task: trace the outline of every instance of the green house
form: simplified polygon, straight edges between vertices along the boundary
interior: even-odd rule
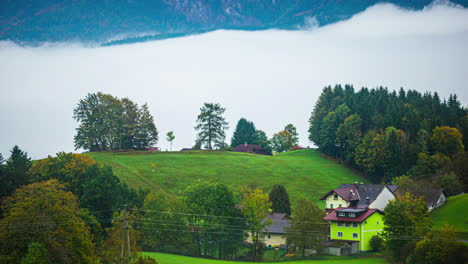
[[[329,254],[341,255],[346,254],[353,254],[359,251],[367,251],[371,250],[370,243],[370,239],[383,231],[384,225],[382,216],[385,207],[389,201],[395,198],[395,193],[398,189],[398,185],[360,184],[341,184],[338,188],[331,190],[320,199],[326,202],[326,212],[329,214],[323,219],[329,222],[330,226],[330,239],[327,243],[331,246],[326,246]]]
[[[365,209],[339,208],[329,213],[324,219],[330,222],[330,240],[341,240],[349,242],[351,245],[355,244],[351,253],[357,253],[357,251],[367,251],[371,250],[370,243],[370,239],[374,236],[382,232],[384,226],[382,217],[383,213],[377,209]]]

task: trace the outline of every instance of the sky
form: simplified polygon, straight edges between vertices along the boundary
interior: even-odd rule
[[[229,144],[236,122],[242,117],[254,122],[257,128],[265,131],[269,137],[291,123],[298,128],[301,146],[314,146],[308,139],[308,119],[324,86],[339,84],[352,84],[355,88],[385,86],[392,90],[409,89],[439,93],[442,98],[456,93],[463,105],[468,107],[468,9],[447,5],[435,5],[420,11],[410,11],[386,4],[374,6],[348,20],[322,27],[316,25],[296,31],[269,30],[252,32],[223,30],[180,38],[108,47],[94,47],[80,43],[57,43],[36,47],[21,47],[6,41],[0,43],[0,153],[7,157],[12,146],[18,145],[35,160],[62,151],[75,152],[73,140],[78,124],[72,119],[73,111],[81,97],[100,91],[119,97],[127,97],[139,104],[147,103],[159,133],[158,147],[164,150],[170,148],[165,136],[168,131],[174,131],[173,151],[193,146],[196,135],[194,128],[199,110],[204,102],[219,103],[226,108],[225,117],[229,124],[226,140]]]

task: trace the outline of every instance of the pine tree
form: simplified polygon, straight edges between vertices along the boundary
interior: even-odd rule
[[[275,185],[272,189],[269,194],[269,199],[272,203],[272,212],[275,213],[286,213],[287,215],[291,215],[291,207],[288,193],[283,185]]]
[[[200,108],[200,113],[197,117],[197,125],[195,128],[198,132],[198,136],[197,141],[204,145],[207,149],[211,150],[215,147],[219,148],[224,146],[225,135],[225,131],[228,127],[228,124],[223,116],[226,109],[219,104],[208,103],[204,103],[203,107]]]
[[[231,147],[235,147],[241,144],[255,144],[256,142],[255,134],[256,130],[254,123],[243,118],[241,118],[238,122],[235,130],[232,137],[231,142]]]

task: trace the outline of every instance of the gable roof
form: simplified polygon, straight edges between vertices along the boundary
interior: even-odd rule
[[[337,211],[354,210],[363,210],[361,209],[353,209],[340,207],[336,209],[331,212],[326,216],[323,218],[324,220],[333,221],[354,222],[362,222],[376,212],[382,214],[381,210],[375,209],[368,209],[363,213],[357,217],[338,217],[336,213]]]
[[[291,223],[289,222],[287,214],[283,213],[271,213],[261,222],[265,222],[269,219],[271,219],[272,224],[268,226],[266,226],[263,230],[264,233],[282,234],[286,233],[285,228],[291,227]]]
[[[369,184],[341,184],[337,189],[332,190],[320,199],[325,200],[330,194],[335,193],[342,197],[346,201],[358,201],[353,205],[359,208],[367,208],[369,204],[376,200],[382,191],[386,188],[388,188],[390,192],[394,193],[394,192],[399,186],[395,185]]]

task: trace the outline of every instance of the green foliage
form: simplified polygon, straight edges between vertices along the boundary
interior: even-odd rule
[[[456,96],[451,94],[448,101],[441,101],[437,93],[421,93],[412,90],[406,91],[401,89],[398,94],[382,87],[371,89],[363,88],[355,93],[353,86],[345,86],[337,85],[333,87],[325,87],[315,106],[309,121],[309,139],[317,145],[322,153],[333,156],[349,165],[354,166],[363,171],[373,182],[390,181],[395,177],[407,173],[417,162],[419,152],[431,156],[438,153],[451,157],[457,153],[463,152],[464,148],[463,142],[467,141],[468,135],[461,134],[468,131],[468,110],[460,106]],[[421,165],[418,173],[427,172]],[[457,176],[461,179],[460,172],[456,172]],[[426,131],[433,131],[432,136]]]
[[[171,131],[167,133],[166,136],[167,141],[170,142],[170,151],[172,151],[172,143],[175,138],[174,132],[172,131]]]
[[[272,204],[271,208],[273,213],[286,213],[289,217],[291,214],[291,207],[288,192],[287,194],[286,188],[282,185],[274,185],[272,189],[269,194],[269,200],[270,200]]]
[[[292,144],[294,146],[298,145],[299,141],[299,137],[297,132],[296,127],[293,126],[295,125],[289,124],[283,129],[286,131],[288,131],[291,136]]]
[[[233,258],[241,248],[245,237],[243,230],[247,228],[244,221],[241,217],[240,211],[235,206],[234,198],[232,193],[225,185],[218,183],[200,183],[193,186],[189,186],[185,192],[185,200],[192,215],[188,219],[190,226],[193,230],[192,237],[196,250],[196,256],[216,256],[222,259],[227,258]],[[236,232],[233,232],[232,226],[236,226]]]
[[[372,249],[372,251],[377,252],[383,250],[384,246],[384,241],[382,237],[378,235],[374,235],[370,240],[370,245]]]
[[[279,153],[282,152],[286,151],[290,149],[294,146],[293,137],[288,131],[284,130],[273,135],[273,136],[270,142],[273,150]]]
[[[449,263],[468,263],[468,246],[458,241],[458,237],[453,227],[447,225],[437,230],[428,233],[424,240],[418,241],[416,244],[415,249],[411,256],[408,256],[407,263],[416,264],[426,264]]]
[[[254,135],[255,139],[255,144],[263,147],[267,152],[271,154],[272,152],[271,142],[268,139],[265,132],[261,130],[256,130]]]
[[[213,147],[220,148],[224,146],[225,135],[225,131],[228,127],[228,124],[223,116],[226,109],[219,104],[208,103],[204,103],[203,107],[200,108],[200,113],[197,117],[197,125],[195,128],[198,132],[197,142],[200,143],[200,146],[204,145],[208,149],[212,151]]]
[[[293,215],[291,219],[291,227],[286,229],[286,236],[288,247],[299,251],[304,258],[305,254],[305,249],[311,249],[320,250],[322,242],[327,239],[328,232],[326,223],[322,220],[326,213],[313,203],[302,198],[298,200],[293,212]]]
[[[464,146],[462,140],[462,135],[457,128],[454,128],[446,126],[438,127],[433,129],[432,134],[431,141],[434,151],[448,156],[451,156],[457,153],[464,151]]]
[[[94,247],[91,234],[82,219],[76,196],[66,190],[64,185],[60,184],[57,180],[50,180],[39,183],[35,183],[22,187],[4,201],[1,206],[3,217],[0,221],[0,263],[19,263],[26,254],[29,245],[34,242],[42,243],[47,250],[51,263],[90,263],[94,258]]]
[[[362,132],[361,128],[362,124],[362,119],[357,114],[353,114],[345,119],[343,123],[339,125],[336,135],[336,141],[342,149],[342,157],[347,164],[351,164],[354,162],[353,158],[353,154],[355,150],[359,144],[362,137]]]
[[[390,201],[385,208],[385,214],[383,218],[385,224],[383,237],[386,239],[386,246],[393,258],[397,260],[402,260],[406,259],[413,244],[412,241],[419,239],[425,235],[431,229],[431,220],[426,205],[426,203],[422,197],[417,198],[409,193],[405,193],[404,195],[395,197],[397,198]]]
[[[17,188],[28,183],[29,181],[29,168],[31,167],[32,163],[26,152],[22,151],[19,147],[15,145],[11,150],[11,154],[7,161],[6,160],[6,165],[3,165],[3,157],[1,158],[2,162],[0,162],[0,182],[2,183],[0,186],[0,198],[11,195]]]
[[[275,156],[255,155],[233,152],[217,152],[195,151],[173,152],[138,152],[116,153],[105,152],[89,153],[96,161],[113,168],[113,173],[132,188],[151,188],[152,192],[166,192],[179,196],[187,186],[194,185],[201,181],[218,182],[230,187],[234,192],[238,193],[243,185],[256,186],[269,191],[275,183],[284,185],[287,190],[292,203],[302,196],[317,202],[323,194],[345,182],[366,181],[351,170],[320,156],[318,151],[311,149],[305,149],[292,152],[286,152]],[[152,171],[151,163],[157,163],[157,176]],[[169,178],[168,185],[165,180],[167,176]],[[325,205],[321,201],[320,206]]]
[[[241,118],[238,122],[234,131],[233,134],[231,141],[231,147],[234,148],[239,145],[242,144],[255,144],[257,143],[255,131],[256,133],[256,130],[255,125],[250,121],[246,120],[245,118]]]
[[[262,231],[264,227],[270,225],[272,221],[264,221],[265,217],[269,214],[271,207],[271,202],[269,201],[268,194],[264,194],[260,189],[256,189],[244,193],[242,199],[241,205],[243,205],[242,214],[246,219],[248,224],[248,228],[252,241],[252,256],[255,260],[261,251],[260,249],[261,245],[261,240],[264,235]]]
[[[158,264],[158,263],[155,259],[148,256],[138,256],[138,258],[132,263],[135,264]]]
[[[80,205],[84,208],[91,209],[98,219],[110,219],[112,216],[112,211],[122,208],[124,205],[131,206],[141,207],[143,202],[144,197],[139,196],[136,191],[127,187],[126,184],[122,184],[118,178],[113,173],[111,167],[107,166],[101,167],[97,164],[92,164],[84,173],[83,178],[86,179],[83,183],[83,193],[80,199]],[[108,221],[102,221],[103,226],[108,226]]]
[[[112,227],[108,228],[106,231],[108,235],[106,240],[102,244],[98,251],[102,264],[109,264],[122,263],[121,260],[131,260],[124,263],[130,263],[137,258],[141,250],[137,245],[137,242],[141,235],[140,231],[135,228],[127,228],[127,224],[132,227],[137,227],[138,219],[142,217],[138,212],[131,210],[126,212],[122,210],[114,213],[112,224]],[[129,238],[130,242],[127,242]]]
[[[195,255],[191,234],[189,232],[189,223],[188,215],[190,212],[186,204],[182,199],[171,196],[163,192],[155,192],[147,195],[144,201],[143,209],[145,220],[142,225],[142,232],[141,245],[145,251],[154,251],[178,254],[187,255]]]
[[[119,99],[109,94],[104,94],[100,92],[95,94],[88,94],[85,98],[80,100],[74,111],[73,117],[79,124],[74,140],[76,149],[80,148],[91,151],[96,151],[122,149],[145,149],[157,143],[158,139],[158,133],[151,115],[145,103],[139,110],[138,105],[127,98]]]
[[[50,264],[47,251],[43,244],[38,242],[34,242],[29,245],[28,250],[26,256],[24,256],[21,262],[21,264]]]

